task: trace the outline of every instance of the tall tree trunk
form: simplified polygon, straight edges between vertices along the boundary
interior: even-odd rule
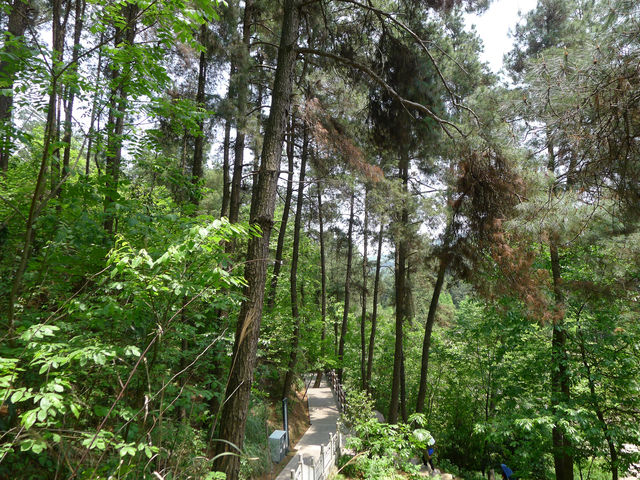
[[[280,41],[270,112],[265,131],[255,202],[251,204],[250,221],[261,228],[262,236],[251,238],[248,243],[245,272],[247,283],[236,329],[231,368],[225,392],[225,401],[222,409],[219,436],[222,441],[216,444],[217,458],[213,468],[226,473],[228,480],[237,480],[241,459],[236,455],[219,455],[230,451],[237,452],[229,447],[229,443],[242,450],[251,389],[256,361],[256,353],[262,314],[269,248],[269,243],[275,207],[283,134],[285,129],[291,95],[299,24],[299,7],[294,0],[285,0]]]
[[[64,12],[62,10],[62,0],[52,0],[52,59],[51,64],[52,76],[59,77],[64,60],[64,52],[66,31],[66,27],[70,10],[70,0],[67,1]],[[60,148],[60,126],[62,95],[62,85],[57,95],[56,114],[53,141],[54,149],[51,158],[51,165],[50,188],[52,195],[58,195],[61,175]]]
[[[244,135],[237,130],[236,131],[236,138],[234,144],[234,157],[233,170],[231,184],[231,191],[229,211],[229,221],[232,223],[237,223],[239,219],[239,215],[241,198],[240,198],[243,167]]]
[[[287,183],[284,206],[278,234],[277,244],[267,303],[267,310],[272,311],[275,306],[278,280],[282,265],[283,251],[291,205],[293,186],[294,162],[295,128],[295,117],[292,113],[290,120],[290,131],[287,146],[288,170]]]
[[[404,262],[405,256],[404,243],[401,239],[396,246],[394,274],[395,278],[395,332],[394,355],[391,394],[388,418],[389,423],[397,423],[398,419],[401,381],[401,373],[403,342],[403,323],[404,319],[403,310],[404,281],[406,277],[404,269]]]
[[[55,127],[57,96],[57,77],[53,75],[49,98],[45,127],[42,152],[39,171],[25,227],[24,239],[19,263],[13,278],[12,287],[9,296],[7,314],[9,342],[10,346],[14,346],[15,320],[15,303],[22,287],[22,282],[30,255],[35,232],[34,225],[39,213],[44,206],[40,200],[46,186],[46,177],[51,151],[51,145]]]
[[[94,126],[97,117],[99,120],[99,108],[98,106],[101,95],[99,88],[103,64],[103,52],[101,48],[98,53],[98,57],[95,78],[95,87],[96,93],[93,98],[88,135],[85,166],[85,175],[89,176],[90,170],[91,156],[93,152],[92,147],[95,133]],[[100,44],[104,44],[104,30],[100,35]],[[96,161],[96,165],[99,171],[99,166]]]
[[[238,221],[240,208],[240,195],[244,156],[246,121],[246,105],[248,100],[249,90],[249,85],[247,79],[247,74],[250,51],[251,26],[253,11],[253,0],[245,0],[245,6],[243,18],[243,35],[242,39],[243,47],[242,53],[238,57],[236,61],[236,73],[230,81],[236,81],[237,92],[236,105],[237,109],[236,130],[236,137],[234,147],[234,165],[231,189],[231,193],[229,217],[230,222],[235,223]]]
[[[108,131],[105,172],[107,176],[104,203],[104,210],[105,214],[104,227],[105,231],[110,234],[114,233],[115,213],[115,203],[117,199],[122,151],[122,140],[128,93],[127,83],[129,82],[129,71],[121,71],[122,65],[113,65],[111,71],[112,88],[108,122]],[[123,48],[121,44],[132,45],[134,41],[136,32],[136,21],[139,10],[138,4],[130,3],[122,7],[122,13],[126,23],[125,28],[115,27],[114,45],[118,48]]]
[[[317,188],[318,211],[319,231],[320,255],[321,281],[321,315],[322,321],[321,344],[321,355],[324,359],[325,352],[326,332],[326,312],[327,308],[326,295],[326,264],[325,253],[324,230],[324,221],[322,209],[322,190],[321,183],[318,181]]]
[[[230,181],[229,177],[230,167],[230,136],[231,124],[228,118],[225,122],[224,130],[223,151],[223,187],[222,198],[221,217],[228,217],[229,213],[230,189]]]
[[[560,415],[561,405],[569,403],[570,393],[568,359],[566,348],[566,329],[564,323],[564,298],[561,287],[561,268],[556,238],[552,234],[549,242],[550,258],[556,314],[553,324],[551,362],[551,405],[554,415]],[[552,440],[555,472],[557,480],[573,480],[573,458],[571,454],[572,445],[570,440],[565,434],[562,428],[555,422],[552,432]],[[548,143],[548,167],[551,172],[555,172],[555,155],[553,143],[550,139]],[[568,179],[571,172],[567,175]]]
[[[549,244],[554,293],[558,318],[554,319],[552,337],[552,356],[551,360],[553,366],[551,374],[551,403],[552,409],[556,415],[560,415],[560,406],[567,403],[570,398],[570,392],[568,366],[568,359],[566,349],[566,331],[564,323],[564,300],[560,286],[561,282],[560,263],[556,240],[551,240]],[[561,427],[554,425],[552,432],[554,463],[557,480],[573,480],[573,458],[570,452],[572,447],[570,440],[565,434]]]
[[[20,51],[23,47],[22,39],[29,22],[29,12],[31,8],[31,0],[13,0],[9,11],[7,29],[3,35],[4,39],[4,54],[0,63],[0,87],[10,93],[0,95],[0,175],[7,171],[12,142],[12,127],[11,114],[13,106],[13,89],[16,76],[23,64],[21,61],[15,61],[23,55]]]
[[[444,254],[440,257],[437,276],[432,295],[425,327],[425,332],[423,341],[420,382],[416,408],[416,412],[420,413],[424,412],[424,408],[427,390],[427,384],[430,348],[432,332],[435,321],[438,304],[444,281],[445,276],[449,261],[449,257]]]
[[[405,359],[404,352],[402,352],[401,360],[400,383],[400,408],[402,420],[405,424],[408,420],[407,409],[406,385],[405,364]]]
[[[65,112],[64,131],[62,141],[64,145],[62,168],[62,174],[64,180],[69,172],[72,132],[72,120],[75,97],[75,88],[68,88],[68,96],[65,103]],[[80,42],[83,26],[84,15],[86,4],[86,0],[76,0],[75,5],[75,15],[72,57],[71,61],[73,66],[69,69],[73,72],[77,72],[80,49]]]
[[[396,304],[394,362],[390,405],[389,410],[389,423],[397,423],[398,418],[401,383],[401,377],[403,350],[403,329],[406,307],[406,286],[407,272],[406,268],[408,245],[406,229],[408,225],[408,210],[405,197],[401,212],[399,234],[396,250],[395,281],[395,300]],[[408,177],[409,159],[408,152],[403,152],[400,157],[399,168],[399,175],[403,183],[403,191],[406,196],[408,192]]]
[[[194,141],[194,147],[192,171],[191,177],[194,188],[192,189],[191,202],[198,205],[200,200],[200,197],[197,186],[203,176],[203,164],[204,160],[203,156],[204,142],[204,119],[202,116],[198,121],[198,128],[199,132]],[[207,66],[208,58],[207,54],[208,42],[208,25],[205,23],[201,25],[200,34],[200,41],[204,46],[204,50],[200,53],[199,62],[199,68],[197,84],[196,103],[199,109],[206,109],[205,96],[205,89],[207,78]]]
[[[304,192],[304,185],[309,141],[307,128],[305,125],[303,136],[303,145],[301,157],[301,162],[298,186],[298,194],[296,206],[292,255],[290,274],[290,294],[292,314],[292,318],[294,322],[294,328],[289,361],[283,388],[282,398],[287,398],[294,376],[297,359],[300,331],[300,318],[297,291],[297,272],[299,256],[300,238]]]
[[[324,232],[324,221],[322,211],[322,190],[320,181],[317,181],[317,188],[318,213],[319,231],[320,255],[321,279],[320,299],[321,309],[321,317],[322,325],[321,336],[320,355],[324,362],[326,353],[327,322],[326,313],[326,264],[325,255]],[[314,388],[319,388],[321,384],[323,369],[326,369],[326,365],[323,363],[317,374]]]
[[[363,249],[362,277],[361,320],[360,330],[361,350],[361,359],[360,363],[361,369],[361,385],[363,390],[367,391],[367,380],[366,345],[366,329],[367,297],[368,254],[368,197],[369,187],[368,184],[365,188],[364,211]]]
[[[367,370],[367,390],[371,392],[371,383],[373,364],[373,356],[374,352],[377,323],[377,312],[379,289],[379,285],[381,266],[381,260],[384,224],[381,219],[378,237],[378,243],[373,294],[372,303],[371,326],[368,349]]]
[[[344,348],[348,325],[348,319],[350,304],[350,295],[351,277],[352,261],[353,239],[354,207],[355,193],[352,189],[350,200],[350,214],[348,228],[348,240],[346,274],[344,292],[344,307],[338,349],[338,361],[339,365],[338,372],[338,379],[342,384],[343,378],[343,366]]]

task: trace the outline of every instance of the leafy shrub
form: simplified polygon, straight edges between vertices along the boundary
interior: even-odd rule
[[[371,400],[367,393],[351,389],[347,395],[347,410],[343,418],[345,423],[350,426],[354,436],[347,440],[347,448],[353,449],[356,453],[353,463],[356,470],[363,479],[392,478],[396,469],[411,473],[417,472],[418,467],[410,462],[413,457],[421,458],[425,450],[435,442],[429,431],[424,428],[426,424],[426,417],[421,414],[415,414],[409,417],[409,423],[388,424],[379,422],[374,416]]]
[[[342,418],[344,425],[351,426],[362,424],[374,417],[373,408],[373,402],[369,394],[365,391],[359,390],[355,386],[347,384],[345,389],[346,403],[346,410]]]
[[[0,478],[15,478],[16,469],[35,472],[33,478],[48,478],[48,473],[56,471],[65,478],[75,470],[79,477],[136,479],[155,478],[152,472],[157,471],[168,478],[208,478],[212,465],[206,457],[209,415],[207,402],[214,394],[201,386],[200,381],[210,375],[207,364],[197,360],[222,340],[223,334],[211,317],[216,308],[233,305],[245,280],[229,266],[229,259],[224,249],[227,242],[257,234],[254,229],[204,217],[192,220],[167,247],[152,251],[134,246],[134,240],[119,236],[103,270],[92,277],[85,288],[69,299],[47,318],[44,309],[31,325],[22,314],[16,328],[18,335],[16,348],[0,344],[0,409],[5,405],[9,415],[1,418],[0,428],[5,434],[0,450]]]

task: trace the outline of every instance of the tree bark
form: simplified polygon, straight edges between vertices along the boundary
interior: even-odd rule
[[[318,181],[318,188],[317,192],[318,206],[319,235],[320,251],[321,283],[321,314],[322,322],[321,345],[321,354],[323,358],[326,353],[325,348],[327,323],[326,325],[326,313],[327,309],[326,294],[326,262],[325,253],[324,230],[324,220],[322,210],[322,190],[321,183]]]
[[[326,353],[326,349],[325,347],[327,331],[326,316],[326,263],[325,256],[324,233],[324,220],[322,212],[322,191],[321,182],[317,180],[317,201],[318,213],[319,233],[320,255],[321,279],[320,299],[321,309],[321,319],[322,323],[320,353],[321,357],[324,360]],[[320,388],[322,377],[322,369],[319,369],[313,388]],[[323,364],[321,368],[326,368],[326,365]],[[315,153],[312,149],[312,155]]]
[[[290,121],[290,127],[289,140],[287,144],[288,172],[284,206],[278,234],[277,244],[267,303],[267,310],[272,311],[275,306],[275,302],[279,275],[282,267],[282,262],[284,243],[286,235],[286,230],[291,207],[291,203],[293,187],[294,161],[295,127],[295,118],[292,113]]]
[[[367,370],[367,390],[371,393],[371,383],[373,364],[373,356],[374,352],[377,323],[377,309],[379,290],[379,285],[381,265],[381,258],[383,238],[383,233],[384,225],[381,220],[378,238],[378,243],[376,264],[375,271],[374,285],[372,303],[371,326],[368,349]]]
[[[229,217],[230,222],[234,223],[238,222],[241,201],[240,196],[242,175],[244,158],[244,151],[246,132],[246,105],[248,100],[249,86],[246,77],[247,73],[250,50],[251,27],[253,10],[253,0],[246,0],[243,18],[243,38],[242,36],[243,50],[236,61],[236,73],[231,81],[235,81],[237,85],[237,93],[236,104],[237,108],[236,131],[236,137],[234,145],[234,165],[231,189],[231,193]]]
[[[244,292],[245,299],[240,310],[233,349],[232,364],[225,392],[225,401],[222,409],[219,436],[222,441],[216,444],[216,455],[231,451],[238,453],[226,441],[242,449],[256,356],[263,305],[269,249],[269,241],[273,223],[282,144],[291,95],[293,74],[296,54],[295,50],[299,26],[299,9],[294,0],[285,0],[280,41],[270,112],[265,131],[255,202],[251,204],[250,221],[261,229],[263,236],[251,238],[248,243],[245,276],[247,283]],[[227,480],[236,480],[239,474],[240,458],[236,455],[222,455],[217,457],[214,468],[227,474]]]
[[[363,390],[367,391],[366,338],[367,288],[368,262],[368,255],[367,251],[368,245],[368,207],[367,203],[369,187],[365,186],[364,213],[363,246],[362,281],[361,316],[360,334],[361,346],[361,359],[360,363],[361,369],[361,385]]]
[[[353,239],[354,207],[355,193],[352,189],[350,201],[350,213],[348,229],[348,241],[346,274],[344,292],[344,306],[338,350],[338,362],[339,366],[338,371],[338,379],[341,384],[343,380],[343,367],[344,347],[348,326],[348,319],[350,304],[350,295],[351,277],[352,261]]]
[[[404,352],[402,352],[401,360],[400,379],[400,409],[402,421],[406,423],[408,419],[407,410],[406,384],[405,365],[405,359]]]
[[[64,12],[62,10],[62,0],[53,0],[51,4],[52,10],[52,49],[51,72],[52,76],[58,79],[64,60],[64,53],[66,29],[67,22],[70,11],[70,0],[66,4]],[[54,125],[52,142],[54,147],[51,157],[50,188],[52,195],[58,196],[61,176],[60,147],[60,126],[61,108],[63,93],[62,85],[58,82],[56,82],[60,90],[57,94],[56,105],[56,113]]]
[[[416,408],[416,413],[423,413],[427,390],[427,384],[430,348],[432,332],[435,321],[438,304],[444,281],[445,276],[449,261],[447,255],[442,255],[440,258],[437,276],[432,295],[425,327],[425,331],[422,350],[421,373]]]
[[[31,0],[13,0],[8,17],[7,31],[3,34],[4,40],[4,60],[0,62],[0,86],[11,93],[7,95],[0,95],[0,175],[7,171],[12,142],[12,127],[11,114],[13,107],[13,88],[16,76],[22,66],[22,62],[14,60],[21,56],[22,39],[29,22],[29,12],[31,8]]]
[[[300,318],[297,291],[297,272],[299,256],[301,223],[302,219],[302,210],[304,194],[304,185],[309,141],[308,134],[308,130],[305,125],[303,136],[303,146],[302,150],[298,189],[294,226],[294,233],[291,266],[290,271],[290,294],[292,314],[292,318],[294,322],[294,329],[289,360],[283,388],[282,398],[287,398],[294,376],[297,359],[300,331]]]
[[[223,189],[222,196],[221,217],[228,217],[229,213],[230,189],[230,181],[229,177],[230,167],[230,135],[231,125],[228,119],[225,122],[224,130],[223,153]]]

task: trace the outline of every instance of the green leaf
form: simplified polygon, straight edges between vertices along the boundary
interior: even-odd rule
[[[20,389],[20,390],[15,391],[12,395],[10,399],[11,403],[16,403],[20,401],[25,397],[25,393],[24,389]]]
[[[95,414],[98,416],[104,416],[108,413],[109,409],[108,407],[100,405],[95,405],[93,409]]]
[[[38,454],[42,452],[46,447],[46,443],[41,441],[37,442],[34,442],[31,451],[32,449],[33,453]]]
[[[127,445],[120,449],[119,453],[120,457],[123,457],[127,455],[134,456],[136,455],[136,448],[131,445]]]
[[[128,346],[126,347],[125,348],[125,355],[130,356],[138,357],[142,354],[139,348],[135,346]]]
[[[35,423],[37,419],[37,415],[39,411],[38,409],[33,409],[23,414],[21,421],[22,425],[24,426],[25,430],[29,430]]]
[[[44,408],[42,408],[38,410],[37,415],[37,419],[42,422],[45,420],[46,420],[48,410]]]

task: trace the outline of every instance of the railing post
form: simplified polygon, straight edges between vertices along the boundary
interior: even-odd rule
[[[311,459],[310,472],[311,473],[310,480],[316,480],[316,469],[315,458],[312,457]]]
[[[299,464],[298,468],[300,472],[300,480],[305,480],[305,477],[304,472],[305,474],[303,459],[303,454],[300,454],[299,457]]]

